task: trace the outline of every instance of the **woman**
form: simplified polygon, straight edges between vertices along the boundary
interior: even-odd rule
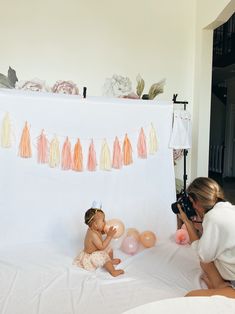
[[[197,214],[202,220],[203,233],[200,239],[196,230],[193,224],[188,218],[179,205],[180,217],[186,226],[188,231],[192,246],[197,252],[201,261],[201,267],[204,273],[202,278],[208,286],[208,290],[195,290],[190,292],[185,296],[205,296],[220,295],[232,298],[235,298],[235,206],[225,201],[224,194],[220,186],[213,180],[209,178],[199,177],[194,180],[189,186],[187,190],[190,200]]]

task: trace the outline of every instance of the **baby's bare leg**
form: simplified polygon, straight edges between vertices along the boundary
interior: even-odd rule
[[[113,255],[113,250],[111,249],[108,254],[110,256],[112,264],[115,265],[117,265],[122,261],[118,258],[114,258]]]
[[[125,273],[124,272],[123,270],[116,270],[113,265],[112,261],[108,261],[104,266],[107,271],[113,276],[115,277],[120,275]]]

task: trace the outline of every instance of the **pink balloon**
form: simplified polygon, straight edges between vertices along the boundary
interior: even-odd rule
[[[144,247],[149,248],[154,246],[156,242],[156,238],[155,234],[151,231],[145,231],[140,234],[140,241]]]
[[[132,255],[136,253],[138,249],[139,245],[138,241],[133,237],[132,236],[128,236],[126,237],[125,237],[122,243],[121,248],[121,249],[124,253]]]
[[[175,240],[177,244],[185,245],[189,243],[189,236],[187,230],[183,229],[180,229],[176,231],[175,236]]]
[[[128,229],[127,230],[126,236],[127,234],[127,236],[131,236],[134,237],[138,242],[139,240],[139,238],[140,234],[138,230],[134,228],[130,228]]]
[[[125,227],[122,221],[118,219],[112,219],[108,221],[107,221],[104,229],[107,234],[109,228],[112,226],[117,230],[115,231],[117,231],[113,237],[115,239],[119,238],[120,237],[124,234],[125,228]]]

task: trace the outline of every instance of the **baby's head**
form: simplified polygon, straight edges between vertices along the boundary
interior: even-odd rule
[[[86,224],[90,227],[94,227],[95,229],[99,231],[103,231],[105,224],[105,216],[104,212],[100,209],[95,208],[91,208],[87,210],[85,214],[85,224]]]

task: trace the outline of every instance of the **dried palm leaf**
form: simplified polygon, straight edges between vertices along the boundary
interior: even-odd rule
[[[159,82],[152,85],[149,90],[149,99],[151,100],[155,98],[158,94],[163,93],[164,89],[165,81],[165,79],[164,79],[160,81]]]
[[[137,82],[136,93],[140,98],[141,96],[145,86],[145,83],[143,79],[140,75],[139,73],[138,76],[136,78]]]

